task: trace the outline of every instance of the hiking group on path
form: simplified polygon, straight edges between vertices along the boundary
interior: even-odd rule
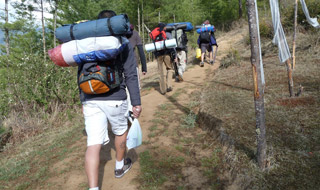
[[[49,56],[56,65],[63,66],[78,66],[78,80],[80,99],[82,104],[85,123],[85,129],[87,136],[87,149],[85,155],[85,169],[88,181],[89,190],[99,190],[99,168],[101,147],[110,141],[108,134],[108,122],[112,131],[115,136],[115,143],[116,157],[114,174],[116,178],[121,178],[132,166],[132,162],[130,158],[126,157],[127,147],[127,135],[133,120],[129,117],[138,118],[142,112],[140,92],[139,62],[141,62],[142,75],[147,74],[147,67],[146,60],[141,39],[138,33],[134,30],[134,26],[130,24],[126,15],[117,15],[113,10],[103,10],[98,15],[97,20],[93,21],[75,24],[58,28],[56,36],[63,44],[58,48],[49,51]],[[171,23],[167,24],[160,22],[155,29],[148,33],[153,43],[144,45],[147,52],[153,52],[157,61],[159,77],[159,91],[163,95],[173,90],[172,83],[174,78],[176,82],[182,82],[187,63],[188,43],[187,33],[193,29],[191,22]],[[200,67],[204,66],[205,53],[208,51],[210,59],[209,64],[214,65],[213,46],[218,47],[214,35],[215,29],[207,19],[202,25],[196,27],[199,34],[198,41],[198,45],[201,50],[201,56]],[[80,54],[77,45],[84,43],[86,47]],[[108,44],[108,47],[98,46],[96,42],[106,40],[104,44]],[[87,25],[92,24],[103,23],[91,30]],[[74,51],[70,44],[75,42],[76,46]],[[70,47],[66,51],[63,47]],[[94,37],[93,43],[89,40]]]

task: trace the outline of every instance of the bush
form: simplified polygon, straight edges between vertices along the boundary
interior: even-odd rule
[[[284,6],[286,7],[283,11],[281,18],[283,18],[282,21],[283,27],[286,28],[293,29],[294,21],[294,11],[295,7],[293,6]],[[318,0],[308,0],[310,1],[305,1],[308,8],[309,13],[311,18],[317,17],[319,21],[320,15],[320,1]],[[298,1],[298,13],[297,18],[298,24],[302,26],[303,28],[307,30],[313,27],[308,23],[304,14],[301,7],[301,5]]]
[[[230,66],[235,65],[239,65],[241,60],[239,53],[236,49],[231,49],[233,50],[230,50],[227,56],[222,59],[221,63],[219,68],[222,69],[228,68]]]
[[[58,102],[62,104],[71,105],[78,102],[78,93],[76,81],[76,68],[59,68],[50,61],[45,61],[41,55],[26,55],[19,58],[15,56],[10,56],[7,60],[10,64],[8,68],[2,68],[1,72],[4,73],[0,79],[2,81],[9,81],[2,83],[1,88],[0,113],[2,116],[8,113],[11,109],[29,111],[36,111],[43,108],[47,109],[52,104]]]
[[[0,67],[0,101],[0,116],[4,116],[5,115],[8,113],[9,102],[11,102],[12,101],[9,96],[9,94],[7,90],[7,85],[8,81],[7,78],[6,69]],[[3,118],[4,117],[0,117],[0,122]]]
[[[260,36],[265,38],[272,39],[273,37],[273,30],[272,23],[269,23],[265,20],[261,20],[259,24]]]

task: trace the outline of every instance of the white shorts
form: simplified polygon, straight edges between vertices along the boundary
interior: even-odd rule
[[[115,135],[121,135],[125,133],[128,129],[127,116],[127,112],[128,108],[126,99],[119,101],[88,101],[83,103],[83,111],[85,122],[85,127],[87,135],[87,146],[99,144],[106,144],[110,141],[108,135],[108,122],[110,123],[112,131]]]

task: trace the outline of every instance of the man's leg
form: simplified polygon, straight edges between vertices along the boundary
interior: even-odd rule
[[[166,72],[165,80],[166,82],[166,91],[168,92],[172,91],[172,77],[174,73],[174,68],[173,63],[169,55],[165,55],[163,61],[164,61],[164,65]]]
[[[204,59],[205,53],[203,53],[205,52],[201,53],[201,62],[204,62]]]
[[[85,127],[87,135],[87,149],[85,155],[85,169],[87,176],[88,180],[88,184],[90,188],[98,187],[99,164],[100,162],[100,152],[102,144],[105,144],[109,142],[108,131],[108,124],[106,115],[103,111],[99,106],[97,102],[94,101],[90,102],[83,102],[83,111],[85,122]],[[99,102],[100,105],[103,102]]]
[[[210,58],[210,62],[213,62],[213,46],[211,47]]]
[[[179,65],[178,70],[179,74],[181,77],[182,78],[184,71],[185,73],[186,63],[186,53],[185,51],[181,51],[178,53]]]
[[[127,110],[128,108],[127,101],[122,101],[107,108],[108,114],[107,112],[109,122],[112,128],[112,130],[115,136],[115,148],[116,152],[115,173],[115,177],[117,178],[121,178],[125,173],[129,171],[132,165],[131,159],[128,158],[124,159],[125,158],[126,150],[126,140],[128,132],[128,121],[126,115]]]
[[[85,158],[85,168],[88,180],[89,186],[91,188],[98,187],[98,178],[99,168],[100,156],[101,144],[97,144],[97,145],[88,146],[86,151]]]
[[[216,63],[215,62],[216,57],[218,49],[218,48],[217,44],[216,47],[213,59],[213,63],[212,64]]]
[[[166,75],[165,77],[166,70],[165,66],[163,62],[164,60],[164,56],[159,56],[157,59],[158,67],[159,77],[160,93],[164,95],[165,94],[167,89],[165,88],[167,88],[166,85],[167,87],[166,80]]]
[[[206,49],[207,51],[206,44],[202,44],[200,45],[201,49],[201,59],[200,66],[203,67],[204,65],[204,60]]]
[[[118,161],[122,161],[124,159],[126,150],[126,140],[128,132],[127,130],[123,135],[115,135],[115,140],[116,156],[116,160]]]

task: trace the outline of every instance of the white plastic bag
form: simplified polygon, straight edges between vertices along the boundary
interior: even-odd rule
[[[135,148],[141,145],[142,143],[142,133],[140,125],[138,119],[135,118],[132,122],[132,124],[130,128],[127,136],[127,140],[126,145],[127,143],[127,148],[130,149]]]

